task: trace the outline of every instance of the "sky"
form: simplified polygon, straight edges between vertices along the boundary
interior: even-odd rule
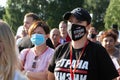
[[[8,0],[0,0],[0,6],[4,7],[6,5],[6,1]]]

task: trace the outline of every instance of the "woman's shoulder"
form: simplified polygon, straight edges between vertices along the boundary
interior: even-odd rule
[[[48,47],[46,51],[45,50],[45,55],[49,56],[47,55],[53,55],[55,50],[52,48]]]
[[[48,47],[46,51],[46,54],[53,54],[55,50],[52,48]]]
[[[32,48],[25,48],[27,49],[23,49],[20,53],[24,53],[28,51],[32,50]]]
[[[55,50],[52,48],[48,47],[48,51],[54,52]]]

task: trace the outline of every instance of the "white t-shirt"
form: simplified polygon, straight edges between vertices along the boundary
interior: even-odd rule
[[[21,35],[23,30],[23,26],[19,26],[17,30],[16,36],[20,36]]]

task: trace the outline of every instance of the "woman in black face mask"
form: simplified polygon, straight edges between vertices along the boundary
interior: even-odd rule
[[[117,71],[114,66],[114,65],[106,51],[102,46],[94,43],[88,40],[87,38],[89,27],[90,29],[91,18],[89,14],[85,9],[81,8],[76,8],[70,12],[65,13],[63,17],[64,17],[64,19],[68,21],[68,33],[69,35],[72,40],[71,42],[64,44],[60,46],[56,49],[53,57],[48,69],[49,70],[48,79],[49,80],[117,80],[117,78],[119,75]]]

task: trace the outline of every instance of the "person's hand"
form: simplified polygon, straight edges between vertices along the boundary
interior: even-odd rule
[[[120,76],[116,78],[118,79],[116,80],[120,80]]]
[[[22,35],[20,36],[25,37],[27,34],[25,30],[24,30],[22,30]]]

